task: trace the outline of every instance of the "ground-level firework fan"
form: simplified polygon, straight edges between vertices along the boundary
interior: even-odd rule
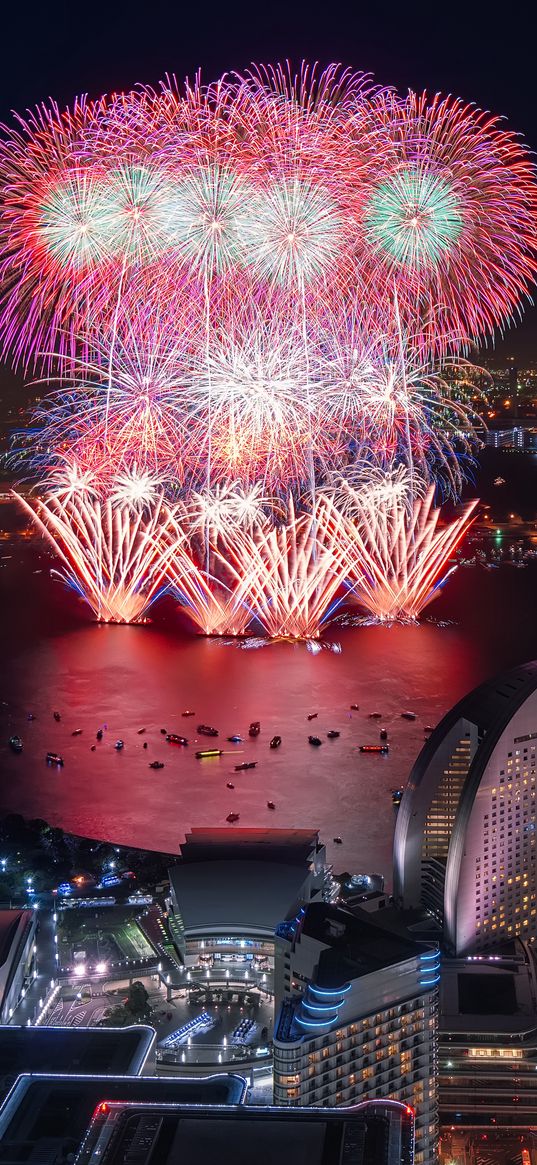
[[[442,526],[432,495],[458,497],[476,446],[475,409],[479,394],[464,356],[470,346],[509,323],[529,291],[537,266],[537,187],[533,162],[524,144],[495,119],[458,100],[381,90],[368,77],[332,66],[322,74],[304,65],[295,76],[289,66],[259,67],[208,86],[166,84],[92,102],[77,101],[70,112],[44,106],[0,133],[0,354],[41,370],[47,393],[31,415],[32,439],[24,435],[25,473],[36,485],[36,503],[25,503],[63,560],[62,572],[101,620],[139,621],[164,588],[174,594],[196,628],[206,634],[241,634],[253,626],[271,636],[313,637],[345,600],[357,601],[378,619],[416,618],[443,578],[471,513]],[[344,485],[332,490],[335,473]]]

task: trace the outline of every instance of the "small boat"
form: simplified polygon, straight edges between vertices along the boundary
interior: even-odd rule
[[[64,763],[63,759],[60,755],[53,752],[48,752],[46,755],[46,763],[49,765],[56,765],[63,768]]]
[[[235,772],[244,771],[255,768],[258,762],[254,761],[252,762],[243,762],[237,765],[235,765],[234,770]]]
[[[167,735],[167,731],[165,728],[161,728],[160,731],[161,734],[165,736]]]
[[[233,790],[235,787],[235,785],[231,782],[227,782],[226,784],[226,788]]]
[[[205,750],[197,751],[195,754],[196,759],[203,759],[207,758],[220,757],[222,754],[222,750],[218,749],[209,749]]]
[[[183,746],[188,746],[188,739],[178,734],[174,733],[168,733],[165,738],[167,742]]]
[[[354,703],[350,705],[350,710],[353,710],[358,711],[359,709],[359,705],[355,703]]]
[[[260,732],[261,726],[259,721],[254,721],[256,722],[251,722],[249,729],[249,733],[248,733],[250,737],[257,737]]]
[[[91,746],[90,750],[92,751],[96,751],[96,746],[95,744]]]
[[[340,734],[340,732],[336,730],[331,730],[327,732],[327,738],[330,739],[335,739],[339,738]]]
[[[243,739],[239,734],[235,734],[233,735],[228,737],[226,741],[233,743],[242,743]]]
[[[276,807],[274,802],[270,800],[268,801],[267,802],[267,808],[271,810],[275,810]]]
[[[11,749],[14,753],[21,753],[23,749],[23,744],[22,739],[17,735],[13,735],[9,740],[9,745]]]
[[[148,743],[146,740],[143,744],[143,748],[146,749],[148,748]]]
[[[144,734],[146,732],[146,728],[144,727],[138,730],[137,729],[137,734],[140,735]]]
[[[374,719],[381,719],[383,715],[379,712],[371,712],[373,713],[369,713],[369,718]]]
[[[310,735],[308,738],[308,742],[312,745],[316,747],[317,747],[321,746],[322,742],[320,738],[316,736]]]
[[[30,711],[27,715],[27,720],[30,722],[35,720],[36,718],[35,714],[34,714],[31,712]]]
[[[496,486],[500,486],[506,483],[506,479],[501,476],[497,476],[494,480],[493,484]]]
[[[282,744],[282,739],[280,735],[276,735],[270,740],[269,747],[272,749],[277,749]]]
[[[154,761],[149,763],[149,767],[152,769],[157,770],[161,769],[164,767],[164,763],[156,760]]]
[[[71,735],[74,737],[81,735],[83,731],[82,729],[77,729],[73,731]]]
[[[308,714],[307,719],[309,721],[310,721],[318,717],[318,713],[316,712],[317,713]]]
[[[388,733],[386,728],[381,728],[379,734],[381,742],[382,741],[386,741],[388,738]]]
[[[415,712],[409,711],[403,711],[401,714],[401,718],[403,718],[407,720],[412,721],[416,720],[417,717]]]
[[[336,844],[342,844],[342,839],[339,835],[333,838],[333,842]]]
[[[423,725],[423,732],[425,733],[429,733],[433,731],[434,731],[434,727],[429,725],[425,725],[424,727]]]
[[[195,712],[190,710],[186,710],[181,713],[182,717],[187,717],[194,716]]]
[[[227,822],[232,823],[233,823],[239,820],[239,816],[241,816],[237,813],[232,812],[227,815],[226,820]]]
[[[389,746],[386,744],[380,744],[378,745],[363,745],[359,746],[359,751],[362,753],[387,754],[389,751]]]
[[[61,719],[59,712],[55,711],[53,713],[53,717],[56,722],[59,722]]]
[[[218,730],[213,727],[202,724],[197,725],[197,732],[202,735],[210,737],[218,737]]]
[[[114,746],[117,751],[121,751],[124,747],[124,743],[123,740],[119,739],[115,742]]]
[[[392,801],[393,805],[397,807],[400,805],[404,790],[401,788],[392,791]]]
[[[99,741],[101,741],[103,737],[103,733],[102,729],[99,729],[96,734],[96,739]]]

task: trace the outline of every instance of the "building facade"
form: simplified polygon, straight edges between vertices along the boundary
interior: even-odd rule
[[[284,1105],[347,1106],[366,1100],[393,1098],[415,1109],[416,1121],[416,1165],[434,1165],[438,1130],[436,1090],[439,959],[438,948],[433,944],[413,942],[396,934],[364,911],[351,912],[332,906],[314,904],[278,930],[276,989],[279,1007],[274,1036],[274,1103]]]
[[[494,1134],[506,1134],[537,1126],[537,984],[534,948],[518,940],[505,952],[443,961],[440,995],[439,1070],[439,1111],[441,1128],[446,1136],[456,1129],[475,1138],[485,1134],[490,1142]]]
[[[424,746],[414,766],[399,809],[394,842],[394,897],[398,906],[425,909],[442,929],[447,950],[455,955],[477,953],[519,936],[533,943],[537,934],[536,804],[537,712],[537,661],[516,668],[477,688],[462,700],[445,716]]]
[[[22,995],[34,976],[36,961],[35,937],[36,933],[36,911],[24,909],[20,910],[0,910],[0,1024],[8,1024]]]

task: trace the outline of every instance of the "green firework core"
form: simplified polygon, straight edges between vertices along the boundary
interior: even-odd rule
[[[446,257],[460,234],[463,222],[459,199],[447,181],[420,169],[408,168],[398,173],[377,188],[366,207],[364,226],[366,240],[374,249],[385,253],[402,266],[416,270],[435,267]]]

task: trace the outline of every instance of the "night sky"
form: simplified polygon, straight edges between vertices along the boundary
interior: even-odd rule
[[[373,73],[378,82],[394,84],[397,88],[450,92],[507,117],[510,127],[522,133],[532,148],[537,150],[537,102],[535,98],[535,42],[530,25],[531,4],[515,1],[507,4],[474,2],[417,4],[404,0],[397,4],[384,0],[325,0],[325,4],[275,0],[252,0],[252,4],[209,0],[130,0],[79,0],[79,4],[55,3],[50,0],[8,0],[0,22],[3,44],[0,90],[0,119],[7,120],[11,109],[23,110],[50,96],[65,104],[84,91],[94,98],[104,92],[126,90],[138,82],[156,83],[168,71],[181,79],[200,68],[207,82],[226,70],[243,69],[251,60],[271,61],[289,58],[296,64],[303,57],[325,64],[336,60]],[[498,355],[537,358],[537,309],[526,309],[524,323],[497,345]]]

